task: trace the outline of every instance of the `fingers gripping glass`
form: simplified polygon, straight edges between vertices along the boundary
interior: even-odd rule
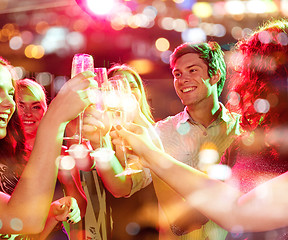
[[[81,112],[77,119],[78,121],[77,127],[76,131],[73,136],[67,136],[62,139],[67,140],[76,140],[79,142],[76,144],[74,144],[70,146],[68,150],[66,150],[67,153],[68,151],[70,155],[77,158],[77,157],[81,158],[78,155],[82,156],[83,152],[87,155],[89,151],[86,146],[83,145],[82,126],[83,128],[83,116],[84,112]],[[87,54],[75,54],[73,58],[71,70],[71,78],[75,77],[76,75],[85,71],[92,71],[93,73],[94,67],[94,60],[92,56]]]
[[[95,78],[94,78],[97,82],[99,87],[96,93],[95,91],[94,94],[96,98],[94,106],[98,113],[99,119],[102,122],[104,122],[105,114],[105,108],[103,102],[103,91],[101,90],[103,86],[107,84],[108,79],[107,74],[107,69],[105,68],[94,68]],[[91,152],[90,155],[97,161],[108,162],[112,157],[115,153],[112,149],[105,146],[103,136],[103,130],[99,128],[99,146],[96,150]]]
[[[103,100],[106,112],[109,117],[111,122],[114,126],[118,125],[122,125],[125,123],[130,121],[129,115],[129,111],[131,111],[132,95],[130,87],[128,81],[125,76],[119,75],[113,77],[108,80],[107,85],[102,88],[103,94]],[[132,169],[128,163],[127,158],[126,146],[124,145],[124,141],[122,141],[123,153],[124,160],[125,164],[125,170],[118,174],[114,176],[118,177],[138,173],[143,170],[138,170]]]

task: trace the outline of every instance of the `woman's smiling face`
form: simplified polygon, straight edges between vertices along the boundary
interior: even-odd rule
[[[12,116],[15,110],[15,103],[13,99],[15,91],[15,90],[12,83],[12,78],[11,74],[8,69],[4,66],[0,64],[0,139],[2,139],[6,136],[7,132],[7,127],[8,123]]]

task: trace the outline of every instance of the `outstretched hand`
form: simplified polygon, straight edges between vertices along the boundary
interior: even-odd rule
[[[80,221],[81,219],[79,206],[78,208],[77,200],[75,198],[68,196],[52,202],[50,209],[50,215],[54,216],[57,221],[66,221],[69,223],[76,223]]]
[[[101,139],[100,140],[101,136],[102,138],[110,131],[111,127],[111,121],[107,113],[107,112],[99,110],[95,105],[89,105],[91,106],[87,107],[84,113],[83,126],[83,134],[84,138],[88,139],[91,143],[94,148],[99,147]]]
[[[140,157],[145,160],[145,156],[149,155],[149,152],[155,150],[159,151],[159,148],[156,147],[151,138],[146,128],[139,125],[132,123],[128,123],[130,124],[125,125],[125,128],[119,125],[117,126],[116,127],[114,131],[111,131],[110,135],[112,139],[112,143],[115,145],[119,145],[123,144],[123,138],[128,144],[128,145],[132,147],[133,151],[134,152]],[[142,161],[143,166],[148,167],[148,163],[143,161],[143,163]]]
[[[93,103],[89,97],[89,91],[95,87],[97,87],[97,82],[92,78],[95,76],[93,72],[87,71],[77,75],[65,83],[51,103],[48,109],[47,114],[52,111],[54,116],[56,116],[55,120],[58,120],[62,122],[66,122],[70,121],[75,118],[88,106]]]

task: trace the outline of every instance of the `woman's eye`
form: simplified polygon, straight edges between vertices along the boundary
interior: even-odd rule
[[[189,72],[192,73],[196,71],[196,69],[190,69]]]
[[[181,77],[181,73],[174,73],[174,77],[176,78],[180,78]]]

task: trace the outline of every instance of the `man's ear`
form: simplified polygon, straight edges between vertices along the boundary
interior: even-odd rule
[[[217,74],[214,74],[211,78],[211,84],[214,85],[215,84],[220,80],[221,74],[220,70],[218,69],[216,73]]]

